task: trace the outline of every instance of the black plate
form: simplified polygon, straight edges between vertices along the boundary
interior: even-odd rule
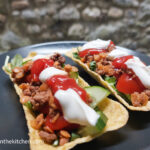
[[[74,148],[74,150],[84,150],[82,149],[91,150],[91,149],[98,150],[128,150],[150,150],[150,112],[135,112],[129,111],[130,117],[127,125],[121,129],[111,132],[105,134],[89,143],[79,145]],[[6,74],[0,69],[0,141],[4,139],[6,143],[9,142],[6,140],[20,140],[20,139],[24,140],[28,140],[28,131],[24,114],[21,104],[18,101],[18,97],[15,92],[13,85]],[[31,51],[35,51],[43,54],[47,54],[58,51],[61,53],[63,53],[69,50],[73,47],[76,47],[80,45],[84,44],[84,42],[53,42],[51,43],[47,43],[30,46],[17,49],[4,54],[0,55],[0,68],[1,68],[3,65],[6,55],[13,56],[18,53],[25,57]],[[0,150],[29,150],[29,144],[4,144],[0,144]],[[145,62],[150,65],[150,58],[140,53],[129,50],[123,48],[123,50],[128,51],[130,54],[138,56]],[[98,83],[91,78],[90,78],[88,74],[86,73],[79,67],[80,73],[81,76],[92,85],[97,85]],[[71,63],[69,64],[78,66],[77,65],[67,58],[67,63]]]

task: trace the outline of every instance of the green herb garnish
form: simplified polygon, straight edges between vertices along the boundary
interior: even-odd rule
[[[78,79],[79,75],[79,73],[77,72],[69,72],[69,75],[71,78]]]
[[[27,101],[24,105],[29,109],[31,110],[32,109],[32,105],[30,101]]]
[[[23,62],[22,61],[22,65],[24,65],[30,61],[32,60],[30,59],[31,60],[27,60]]]
[[[90,69],[93,71],[95,71],[96,67],[96,63],[97,62],[94,61],[90,62]]]
[[[79,73],[77,72],[69,72],[69,76],[74,79],[75,79],[78,84],[78,81]]]
[[[82,137],[78,134],[73,132],[71,134],[71,141],[75,140],[76,139]]]
[[[28,62],[32,60],[31,59],[29,60],[23,61],[23,59],[21,55],[17,54],[11,59],[10,65],[8,65],[9,63],[9,58],[11,57],[7,56],[6,57],[4,67],[7,72],[11,73],[14,68],[16,67],[20,67],[24,65]]]
[[[116,82],[116,78],[115,77],[111,77],[107,76],[103,79],[107,82],[108,82],[109,85],[116,91],[117,91],[116,86],[115,88]]]
[[[74,52],[73,55],[74,58],[79,59],[80,59],[79,53],[78,52]]]
[[[115,77],[111,77],[107,76],[103,79],[107,82],[108,82],[108,83],[118,94],[119,95],[123,98],[130,104],[131,104],[131,95],[130,94],[126,94],[119,92],[116,88],[116,82],[117,82]]]
[[[64,62],[62,65],[61,63],[61,67],[64,68],[65,66]]]

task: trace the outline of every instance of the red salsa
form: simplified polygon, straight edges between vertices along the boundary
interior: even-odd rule
[[[41,72],[42,71],[46,68],[52,66],[53,66],[54,62],[53,60],[49,59],[39,59],[35,61],[34,60],[31,70],[31,75],[32,81],[38,82],[39,80],[39,75]]]
[[[130,75],[126,73],[123,74],[117,78],[117,83],[116,87],[118,90],[119,91],[125,94],[131,94],[135,92],[143,92],[141,91],[145,90],[145,88],[142,84],[138,77],[134,77],[134,78]],[[113,66],[118,69],[122,69],[126,70],[127,69],[127,65],[125,63],[127,60],[132,59],[133,59],[133,55],[127,55],[129,56],[125,56],[114,59],[112,63]]]
[[[109,45],[106,49],[102,49],[92,48],[86,49],[82,51],[79,52],[79,56],[82,57],[86,56],[87,54],[92,55],[101,53],[105,53],[109,51],[108,50],[111,46],[115,46],[113,42],[111,40]]]

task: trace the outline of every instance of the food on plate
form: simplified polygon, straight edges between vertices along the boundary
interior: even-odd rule
[[[120,128],[125,125],[128,119],[128,113],[126,109],[120,104],[106,97],[111,93],[107,89],[97,86],[90,86],[79,76],[77,68],[68,64],[65,64],[65,57],[57,53],[50,55],[37,55],[33,51],[28,57],[24,59],[18,54],[9,62],[9,56],[6,57],[5,64],[3,68],[5,72],[9,75],[14,84],[16,91],[20,98],[20,101],[23,106],[25,113],[29,130],[30,144],[31,150],[39,150],[43,149],[48,150],[52,150],[56,149],[65,150],[70,149],[76,145],[82,143],[87,142],[104,133],[108,131],[116,130]],[[38,140],[37,144],[34,142]]]
[[[150,66],[146,66],[146,64],[139,58],[130,54],[119,47],[116,47],[114,43],[110,40],[106,41],[99,39],[85,43],[82,47],[75,48],[68,52],[67,53],[66,55],[76,62],[81,66],[94,78],[101,84],[110,90],[116,97],[116,98],[128,108],[132,110],[143,111],[149,111],[150,109]]]

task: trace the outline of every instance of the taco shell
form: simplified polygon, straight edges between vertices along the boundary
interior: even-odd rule
[[[30,124],[31,121],[35,119],[35,117],[31,111],[25,106],[23,104],[24,114],[25,112],[25,117],[27,121],[27,124],[29,131],[30,149],[33,150],[68,150],[72,148],[78,144],[84,143],[92,140],[98,136],[104,133],[109,131],[116,130],[122,127],[127,123],[128,119],[128,113],[126,109],[120,104],[117,102],[107,98],[107,99],[102,102],[99,107],[105,114],[108,118],[108,121],[106,126],[102,132],[100,134],[91,136],[91,135],[79,138],[75,140],[65,144],[66,145],[54,147],[49,144],[44,143],[42,139],[40,137],[38,133],[38,130],[33,129]],[[81,87],[84,87],[89,86],[83,79],[79,77],[79,83]],[[17,84],[14,84],[15,89],[19,97],[21,96],[22,91]],[[26,60],[31,59],[32,57],[36,55],[37,54],[33,52],[31,53],[30,53],[28,57],[23,60]],[[12,81],[11,74],[6,71],[4,67],[3,68],[3,69],[9,76]]]
[[[118,94],[103,78],[98,74],[95,72],[89,69],[89,67],[81,61],[80,60],[73,57],[73,53],[78,51],[78,49],[82,48],[80,47],[77,49],[78,48],[74,48],[70,51],[66,53],[66,56],[70,57],[71,59],[79,65],[92,77],[96,80],[102,85],[111,91],[114,96],[123,104],[129,109],[135,111],[150,111],[150,102],[149,100],[146,106],[136,107],[133,106],[128,103],[119,95]]]

